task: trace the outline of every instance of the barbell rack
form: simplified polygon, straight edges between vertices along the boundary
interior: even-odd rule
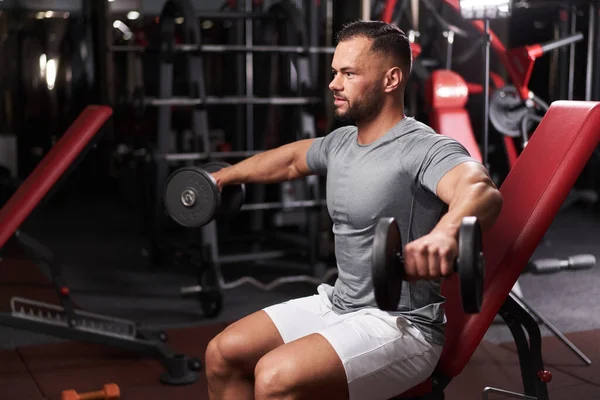
[[[281,19],[287,11],[274,8],[269,13],[254,12],[254,1],[248,0],[238,2],[239,11],[231,12],[195,12],[189,0],[168,0],[159,17],[161,37],[148,45],[125,44],[105,46],[104,51],[108,53],[130,53],[156,55],[160,68],[157,94],[139,92],[132,100],[134,107],[142,109],[156,107],[158,119],[157,124],[158,138],[155,150],[122,152],[156,162],[156,191],[155,218],[152,228],[152,250],[161,253],[161,243],[169,244],[170,240],[163,227],[164,210],[161,206],[161,185],[174,162],[201,162],[220,159],[240,160],[269,150],[255,150],[254,135],[254,105],[295,106],[301,110],[302,124],[297,136],[316,138],[314,115],[309,120],[304,116],[310,114],[306,106],[324,103],[323,96],[313,94],[310,70],[306,64],[307,55],[315,59],[319,53],[331,58],[336,48],[329,46],[320,46],[316,40],[294,40],[283,43],[259,44],[254,42],[254,19],[261,18],[272,20]],[[255,261],[280,260],[299,251],[305,253],[315,277],[324,266],[317,265],[319,232],[319,207],[326,205],[326,201],[321,199],[318,180],[308,179],[289,202],[286,195],[272,202],[264,202],[264,188],[261,184],[239,211],[250,211],[251,232],[260,232],[263,224],[262,211],[281,210],[275,217],[290,215],[291,224],[295,223],[293,210],[305,209],[308,214],[307,229],[300,234],[309,249],[297,245],[285,250],[265,248],[263,252],[254,247],[250,253],[220,255],[216,220],[200,228],[200,272],[205,273],[214,268],[218,275],[220,265]],[[297,73],[290,78],[292,90],[298,90],[297,96],[275,94],[258,97],[254,85],[254,53],[271,54],[289,54],[295,60],[284,59],[286,64],[294,64]],[[207,110],[207,105],[226,106],[242,106],[246,112],[239,119],[247,132],[244,145],[235,144],[235,151],[211,151]],[[210,53],[234,53],[241,58],[237,91],[234,95],[212,96],[206,94],[203,58]],[[204,44],[197,18],[240,19],[236,44]],[[187,153],[176,152],[181,148],[172,149],[169,140],[173,107],[179,107],[192,115],[191,127],[194,140]],[[174,95],[174,64],[181,61],[188,65],[185,76],[176,79],[185,78],[189,91]],[[174,33],[177,29],[183,32],[182,43],[175,43]],[[189,250],[195,256],[193,247],[175,245]]]

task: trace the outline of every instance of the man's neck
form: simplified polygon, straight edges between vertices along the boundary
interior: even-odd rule
[[[358,123],[356,125],[358,129],[357,139],[359,144],[364,145],[372,143],[384,135],[399,122],[405,117],[403,104],[399,105],[397,105],[384,107],[378,115],[374,118],[364,122]]]

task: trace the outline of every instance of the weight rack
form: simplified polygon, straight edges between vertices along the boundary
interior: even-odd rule
[[[206,274],[211,275],[210,280],[218,279],[218,288],[228,289],[237,285],[223,283],[219,267],[224,264],[257,261],[265,262],[284,257],[289,252],[281,250],[260,251],[255,247],[247,254],[220,254],[216,220],[194,232],[187,232],[192,236],[199,232],[200,244],[196,250],[180,243],[173,243],[165,234],[163,196],[164,184],[173,165],[179,163],[191,163],[223,159],[240,159],[260,153],[256,148],[254,134],[254,105],[297,106],[301,128],[297,139],[317,137],[314,117],[305,107],[323,102],[321,97],[303,95],[302,90],[307,87],[311,93],[316,79],[317,58],[319,54],[332,55],[334,47],[317,47],[318,33],[307,34],[304,25],[300,45],[254,45],[253,19],[292,21],[296,28],[305,22],[293,13],[301,12],[288,0],[284,0],[271,6],[268,12],[254,12],[252,0],[239,3],[241,10],[209,13],[196,13],[188,0],[169,0],[164,4],[160,17],[160,44],[145,46],[108,46],[108,52],[127,52],[155,54],[160,62],[159,92],[157,97],[147,97],[140,90],[135,101],[141,108],[156,107],[158,111],[157,136],[157,149],[149,157],[155,167],[154,208],[153,224],[151,232],[152,254],[159,253],[161,244],[189,253],[199,269],[199,282],[207,280]],[[306,224],[308,240],[278,234],[278,239],[285,238],[296,245],[302,243],[308,250],[308,261],[311,276],[329,277],[333,271],[326,272],[324,267],[319,261],[319,210],[326,204],[320,195],[320,180],[315,176],[296,182],[282,184],[282,190],[294,184],[300,199],[288,199],[282,194],[282,201],[265,202],[264,185],[253,185],[252,200],[240,210],[250,212],[252,232],[263,232],[263,210],[282,210],[280,216],[286,216],[285,211],[304,209],[307,214]],[[289,54],[295,57],[296,79],[292,83],[299,95],[292,97],[279,96],[257,97],[254,91],[254,53]],[[247,149],[240,151],[211,151],[207,110],[208,105],[235,105],[245,110],[245,127],[245,143],[241,147]],[[245,79],[238,79],[238,96],[207,96],[204,83],[203,55],[207,53],[224,53],[228,52],[245,58],[237,73]],[[239,44],[203,45],[197,17],[238,19],[244,32],[237,37]],[[172,107],[189,107],[192,115],[193,152],[169,152],[170,126]],[[189,95],[185,97],[173,97],[173,62],[177,54],[185,57]],[[174,43],[175,19],[183,16],[184,43]],[[316,28],[318,15],[315,5],[310,2],[310,28]],[[286,277],[284,281],[317,281],[315,277]],[[202,293],[202,285],[195,285],[196,294]],[[273,286],[256,284],[267,291]],[[190,288],[182,288],[182,293],[190,294]],[[208,305],[211,315],[213,308]]]

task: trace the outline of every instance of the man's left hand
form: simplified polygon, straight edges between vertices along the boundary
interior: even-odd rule
[[[427,279],[437,279],[450,276],[454,271],[454,264],[458,251],[458,247],[457,238],[441,230],[435,230],[430,233],[405,245],[404,256],[405,272],[407,280]]]

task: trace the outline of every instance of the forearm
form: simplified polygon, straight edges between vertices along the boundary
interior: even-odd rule
[[[303,163],[297,158],[305,156],[303,149],[307,147],[309,143],[294,142],[260,153],[213,174],[213,175],[220,187],[227,185],[245,183],[275,183],[298,178],[309,173],[307,168],[299,168],[298,165]]]
[[[502,206],[502,198],[500,193],[491,182],[479,182],[468,186],[465,190],[459,191],[450,203],[448,211],[439,221],[434,230],[443,230],[455,238],[458,233],[463,217],[468,216],[473,216],[477,217],[482,230],[485,231],[493,225],[499,214]]]

